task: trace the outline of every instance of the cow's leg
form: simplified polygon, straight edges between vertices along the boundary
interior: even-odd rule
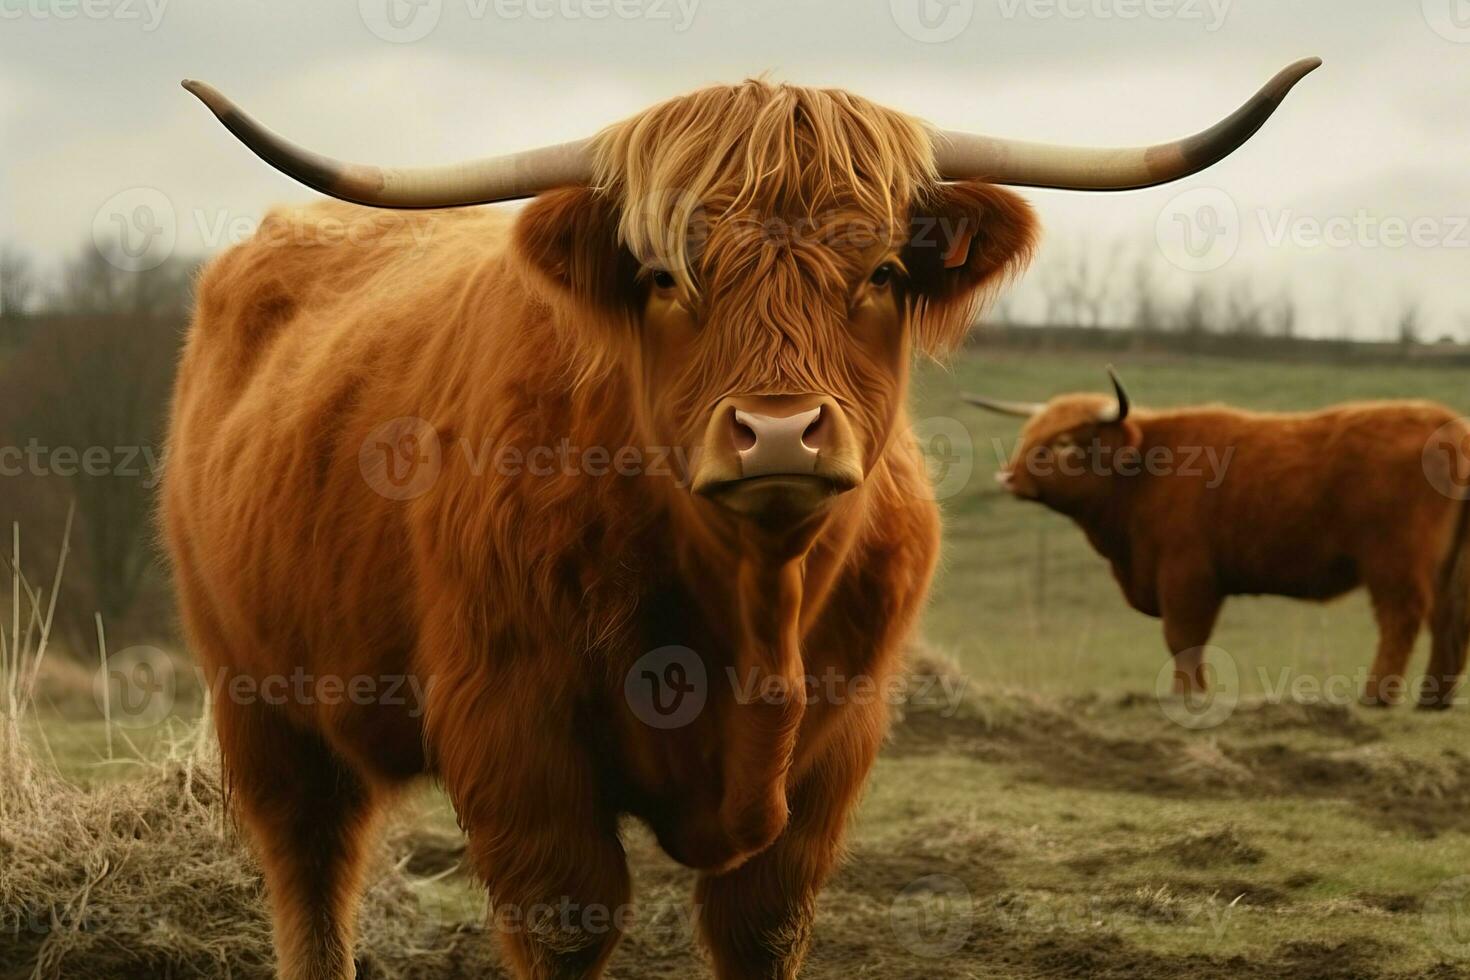
[[[710,952],[717,980],[791,980],[796,977],[810,940],[816,896],[839,859],[844,827],[880,744],[883,723],[875,718],[844,719],[825,758],[814,763],[790,795],[791,815],[785,830],[771,846],[734,870],[720,875],[702,875],[695,890],[701,937]]]
[[[280,980],[351,980],[356,975],[352,954],[357,905],[362,885],[362,871],[381,794],[340,759],[320,737],[295,728],[276,710],[257,705],[236,705],[225,698],[215,708],[223,754],[238,811],[254,841],[262,863],[273,922]]]
[[[1207,688],[1203,648],[1207,644],[1217,619],[1222,602],[1212,583],[1194,577],[1176,576],[1160,589],[1160,602],[1166,643],[1173,658],[1174,666],[1173,690],[1176,695],[1201,695]]]
[[[1450,708],[1454,701],[1454,694],[1466,664],[1467,645],[1470,641],[1470,623],[1466,622],[1467,612],[1465,599],[1441,591],[1435,598],[1430,616],[1430,627],[1432,638],[1431,655],[1424,686],[1419,693],[1418,706],[1427,709]]]
[[[588,751],[575,735],[572,701],[566,693],[532,687],[528,677],[504,676],[495,684],[476,674],[437,683],[440,695],[429,711],[434,759],[469,839],[469,853],[489,893],[491,919],[513,974],[520,980],[576,980],[599,977],[620,936],[630,891],[626,859],[617,831],[616,816],[601,805],[601,793]]]
[[[1429,607],[1428,589],[1414,589],[1412,579],[1401,579],[1388,585],[1368,584],[1379,629],[1379,642],[1376,655],[1365,684],[1361,702],[1371,706],[1391,706],[1400,702],[1406,689],[1405,673],[1422,622]]]

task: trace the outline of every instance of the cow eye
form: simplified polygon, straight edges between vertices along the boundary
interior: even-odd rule
[[[652,281],[657,288],[663,290],[672,290],[676,285],[676,280],[672,273],[665,270],[659,269],[652,272]]]
[[[870,284],[878,288],[883,288],[890,284],[895,274],[895,269],[893,263],[884,263],[875,269],[871,274],[869,280]]]

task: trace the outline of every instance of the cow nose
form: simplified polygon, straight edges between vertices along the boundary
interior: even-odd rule
[[[788,517],[813,510],[832,497],[856,486],[863,478],[862,452],[852,427],[838,402],[829,395],[801,394],[727,396],[714,406],[691,489],[733,510],[749,515],[780,512]]]
[[[826,431],[830,426],[825,424],[828,412],[825,406],[819,405],[811,409],[786,416],[778,417],[735,409],[730,416],[733,428],[732,440],[739,457],[742,477],[782,474],[809,474],[815,472]]]

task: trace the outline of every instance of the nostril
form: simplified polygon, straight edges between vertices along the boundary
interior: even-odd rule
[[[757,441],[757,435],[753,428],[740,420],[733,412],[731,416],[732,424],[732,441],[736,450],[740,452],[745,452],[753,448]]]
[[[824,406],[818,406],[816,417],[808,425],[802,433],[801,440],[806,449],[819,450],[825,446],[830,426],[828,422],[828,414]]]

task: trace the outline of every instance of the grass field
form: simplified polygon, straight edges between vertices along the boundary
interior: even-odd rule
[[[1067,522],[993,491],[994,438],[1011,445],[1016,424],[961,405],[962,389],[1023,400],[1105,386],[1103,355],[978,352],[947,369],[925,368],[916,379],[917,416],[956,418],[971,435],[973,469],[963,490],[943,501],[948,521],[945,562],[925,626],[929,646],[952,657],[969,682],[956,709],[910,705],[875,773],[852,835],[852,858],[822,897],[807,976],[825,978],[1291,978],[1470,978],[1470,874],[1470,707],[1438,714],[1359,709],[1344,690],[1325,698],[1291,681],[1360,676],[1376,637],[1361,595],[1323,606],[1266,599],[1232,600],[1213,640],[1239,668],[1240,692],[1204,719],[1153,693],[1165,657],[1159,624],[1126,608],[1103,562]],[[456,867],[458,834],[442,797],[427,788],[406,807],[368,904],[364,952],[368,976],[500,976],[483,935],[484,898]],[[1214,400],[1273,409],[1307,408],[1358,397],[1428,397],[1470,410],[1470,380],[1454,370],[1273,364],[1167,358],[1117,359],[1136,402],[1159,406]],[[661,855],[643,831],[628,828],[641,912],[613,964],[614,977],[666,979],[703,975],[688,941],[689,874]],[[153,778],[166,798],[179,783],[152,770],[100,763],[101,723],[46,719],[42,725],[64,771],[85,784]],[[150,944],[137,973],[40,972],[39,976],[193,976],[208,957],[168,961],[167,944]],[[0,928],[0,978],[27,976],[46,934],[7,937]],[[20,852],[13,810],[0,806],[0,861]],[[0,862],[0,904],[30,900]],[[242,907],[239,936],[259,936],[259,908]],[[89,886],[103,903],[127,866]],[[411,943],[383,922],[420,923]],[[236,978],[262,975],[242,959],[231,963]],[[149,754],[158,733],[138,732],[138,744]],[[232,956],[224,941],[208,955]]]

